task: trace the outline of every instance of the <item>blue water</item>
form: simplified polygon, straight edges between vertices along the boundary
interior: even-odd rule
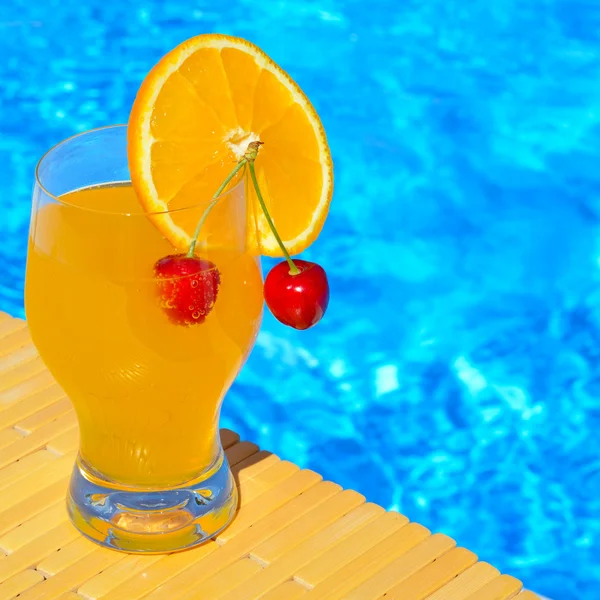
[[[592,0],[388,0],[377,2],[330,0],[233,1],[224,3],[99,0],[11,0],[0,5],[0,265],[0,309],[22,315],[24,260],[34,162],[48,147],[79,130],[124,121],[142,76],[162,54],[187,37],[210,30],[241,35],[259,44],[294,76],[315,103],[328,133],[336,167],[336,194],[323,235],[307,254],[328,269],[332,288],[330,311],[320,326],[303,334],[287,329],[267,317],[255,351],[225,404],[224,423],[252,440],[439,531],[446,532],[490,562],[524,580],[527,586],[559,600],[600,598],[600,442],[596,432],[600,419],[600,4]]]

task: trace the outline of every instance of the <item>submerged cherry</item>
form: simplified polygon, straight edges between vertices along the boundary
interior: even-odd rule
[[[189,326],[195,324],[203,323],[215,304],[220,283],[220,274],[215,264],[207,260],[184,254],[176,254],[161,258],[154,264],[154,272],[161,306],[173,324]]]
[[[215,304],[220,283],[220,273],[216,265],[210,261],[200,258],[194,254],[200,232],[206,219],[222,193],[229,183],[237,173],[246,163],[245,159],[238,162],[235,167],[216,192],[201,217],[191,240],[187,253],[168,255],[158,260],[154,266],[154,272],[160,305],[173,324],[188,326],[203,323]]]
[[[299,330],[304,330],[311,327],[321,320],[327,308],[329,300],[329,287],[327,277],[323,268],[315,263],[297,259],[293,261],[297,273],[293,273],[288,262],[284,261],[278,264],[268,273],[264,287],[264,294],[267,305],[274,316],[282,323]]]

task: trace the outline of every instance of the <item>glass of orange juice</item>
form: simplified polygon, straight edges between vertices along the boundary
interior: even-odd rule
[[[32,338],[49,370],[73,403],[80,425],[80,447],[66,500],[72,521],[84,535],[101,544],[129,552],[168,552],[193,546],[215,535],[228,524],[237,507],[237,489],[220,443],[218,424],[221,401],[253,347],[260,325],[263,303],[260,260],[246,248],[245,180],[235,179],[209,211],[210,198],[197,198],[197,204],[150,215],[141,208],[129,180],[126,126],[112,126],[80,134],[53,147],[38,163],[33,200],[26,279],[26,312]],[[199,281],[185,281],[189,274],[173,275],[173,280],[157,280],[155,266],[159,260],[178,252],[155,225],[161,220],[199,222],[204,217],[195,253],[206,262],[213,287],[209,311],[190,311],[197,322],[183,323],[173,320],[164,285],[195,287]]]

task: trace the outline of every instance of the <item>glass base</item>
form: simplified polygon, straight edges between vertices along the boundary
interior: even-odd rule
[[[214,466],[199,478],[173,489],[159,489],[127,488],[100,476],[78,457],[71,479],[67,502],[68,513],[75,527],[88,538],[105,547],[131,553],[163,553],[184,550],[202,543],[215,536],[229,524],[237,509],[238,499],[237,488],[225,456],[222,452]]]

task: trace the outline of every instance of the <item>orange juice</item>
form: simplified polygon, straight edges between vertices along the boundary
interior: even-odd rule
[[[130,184],[84,188],[61,197],[61,202],[43,203],[32,217],[26,290],[26,310],[34,342],[45,362],[74,405],[80,423],[82,460],[102,476],[126,485],[164,487],[181,485],[205,472],[219,455],[218,420],[221,402],[254,344],[260,325],[263,304],[261,271],[258,258],[249,253],[244,245],[220,244],[218,220],[207,220],[203,234],[207,241],[196,253],[218,265],[221,283],[214,307],[203,323],[185,327],[171,323],[158,302],[153,267],[157,259],[177,252],[142,211]]]

